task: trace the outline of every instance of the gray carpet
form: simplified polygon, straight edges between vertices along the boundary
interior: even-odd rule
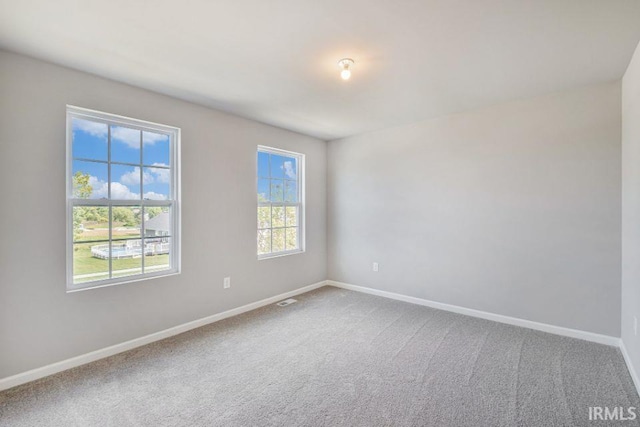
[[[5,426],[350,426],[559,426],[640,425],[639,421],[627,422],[588,421],[588,406],[640,406],[640,402],[618,349],[334,288],[326,287],[297,297],[299,303],[286,307],[270,306],[0,393],[0,425]]]

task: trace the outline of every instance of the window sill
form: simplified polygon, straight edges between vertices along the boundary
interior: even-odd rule
[[[281,252],[270,254],[258,255],[258,261],[266,260],[275,258],[279,258],[288,256],[292,255],[301,254],[305,253],[305,250],[294,250],[296,251]]]
[[[180,275],[180,270],[169,270],[164,272],[160,272],[156,274],[140,276],[132,276],[128,278],[119,279],[119,278],[94,282],[85,286],[79,285],[67,284],[66,294],[101,288],[121,285],[136,282],[144,281],[164,277]]]

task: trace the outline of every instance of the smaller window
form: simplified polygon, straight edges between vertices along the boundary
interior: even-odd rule
[[[304,155],[267,147],[259,146],[257,154],[257,254],[259,259],[304,252]]]

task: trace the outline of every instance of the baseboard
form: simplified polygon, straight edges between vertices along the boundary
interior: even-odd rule
[[[620,343],[620,350],[622,354],[634,384],[639,396],[640,396],[640,378],[638,374],[633,365],[623,340],[621,338]]]
[[[78,356],[8,377],[0,379],[0,391],[4,390],[82,365],[173,336],[234,316],[268,305],[293,296],[308,292],[326,285],[326,280],[239,307],[157,332]]]
[[[620,338],[583,331],[526,320],[458,306],[433,301],[424,299],[381,290],[334,281],[328,280],[327,284],[336,287],[383,297],[429,307],[465,315],[536,330],[569,337],[617,347],[619,346]]]
[[[123,352],[234,316],[268,305],[293,296],[308,292],[326,285],[388,298],[493,321],[532,329],[550,333],[618,347],[620,348],[636,388],[640,395],[640,380],[632,364],[623,342],[619,338],[516,318],[448,304],[428,300],[376,289],[329,280],[320,282],[226,311],[118,344],[18,374],[0,380],[0,391],[4,390],[107,357]]]

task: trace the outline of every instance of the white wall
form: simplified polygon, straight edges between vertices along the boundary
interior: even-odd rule
[[[622,314],[621,318],[622,328],[622,339],[637,375],[640,374],[640,337],[634,334],[633,323],[634,315],[640,323],[640,44],[625,74],[622,83]]]
[[[0,378],[128,340],[323,280],[326,275],[326,143],[322,141],[86,74],[17,55],[0,51],[0,229]],[[74,105],[180,127],[182,132],[182,275],[69,294],[65,293],[65,104]],[[256,205],[255,182],[256,148],[258,144],[306,153],[307,237],[305,254],[260,261],[256,260]],[[222,278],[231,275],[232,289],[222,290]]]
[[[559,94],[520,101],[330,142],[328,158],[328,276],[334,280],[534,321],[620,337],[620,226],[621,204],[620,83],[611,83]],[[372,272],[373,261],[380,262],[380,272]]]

